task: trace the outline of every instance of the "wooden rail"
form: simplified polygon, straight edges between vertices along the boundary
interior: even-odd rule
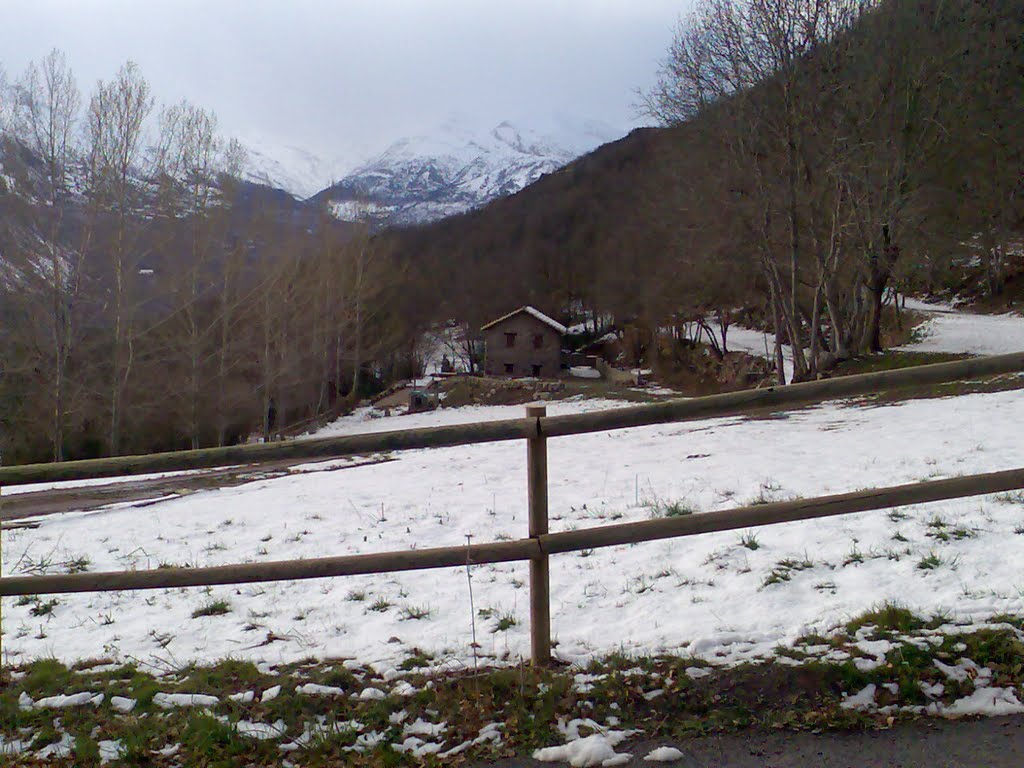
[[[10,577],[0,578],[0,597],[106,591],[159,589],[296,580],[442,568],[515,561],[536,562],[547,555],[799,521],[1015,490],[1024,488],[1024,468],[1007,471],[805,499],[764,504],[679,517],[665,518],[538,535],[513,541],[335,557],[229,565],[200,568],[170,568],[149,570]]]
[[[253,445],[226,447],[58,463],[0,467],[0,487],[37,483],[123,476],[265,462],[273,460],[329,459],[360,453],[446,447],[536,437],[538,426],[546,438],[666,423],[748,414],[765,409],[784,409],[833,399],[875,394],[884,390],[940,384],[966,379],[1024,371],[1024,353],[1009,354],[775,387],[566,416],[530,418]]]
[[[524,560],[530,562],[531,652],[535,664],[551,660],[548,555],[862,512],[871,510],[1024,489],[1024,469],[1020,469],[699,514],[555,533],[548,532],[547,471],[547,437],[741,414],[877,392],[885,389],[936,384],[972,377],[1024,371],[1024,353],[1020,353],[794,385],[569,416],[547,417],[544,407],[528,407],[527,418],[438,428],[358,435],[290,443],[215,449],[48,465],[0,468],[0,484],[16,484],[176,470],[294,458],[325,458],[373,451],[450,446],[514,439],[527,440],[529,537],[515,541],[351,556],[189,568],[0,578],[0,597],[37,594],[156,589],[292,580],[427,569]]]

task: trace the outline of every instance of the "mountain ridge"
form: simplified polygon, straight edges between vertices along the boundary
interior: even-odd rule
[[[601,145],[621,138],[626,132],[599,121],[556,116],[541,128],[525,128],[508,119],[489,126],[455,117],[431,131],[397,139],[378,154],[351,165],[346,173],[331,172],[331,182],[309,196],[311,174],[333,166],[319,162],[313,154],[281,146],[278,156],[291,154],[291,160],[274,158],[266,146],[255,153],[258,162],[251,162],[244,174],[248,180],[283,189],[299,199],[325,206],[338,218],[346,221],[367,220],[377,226],[420,224],[475,209],[492,200],[512,194]]]

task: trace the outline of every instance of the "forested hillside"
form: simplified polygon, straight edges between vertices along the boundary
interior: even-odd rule
[[[387,295],[397,285],[365,228],[341,222],[283,192],[238,181],[239,147],[220,138],[213,114],[187,103],[156,108],[147,82],[136,66],[128,64],[84,101],[63,55],[55,51],[9,86],[0,147],[0,445],[5,461],[62,459],[228,443],[315,415],[337,411],[347,399],[366,389],[370,376],[386,376],[395,349],[407,350]]]
[[[395,235],[398,251],[422,268],[422,280],[436,279],[450,313],[474,321],[529,300],[553,309],[575,307],[631,324],[647,334],[698,317],[717,315],[725,322],[737,307],[755,311],[782,343],[797,339],[796,378],[812,377],[841,359],[880,349],[880,309],[891,289],[937,291],[969,264],[984,275],[983,292],[998,296],[1009,269],[1020,270],[1024,133],[1024,5],[1019,0],[931,2],[916,0],[781,0],[777,2],[708,1],[680,24],[663,64],[661,83],[645,96],[645,107],[670,127],[639,132],[594,152],[510,198],[479,211]]]

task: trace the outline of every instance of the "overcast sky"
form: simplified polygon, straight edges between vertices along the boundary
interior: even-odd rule
[[[217,112],[224,133],[297,145],[326,156],[347,154],[355,147],[379,151],[392,139],[425,131],[456,113],[494,124],[503,119],[541,122],[556,112],[601,120],[626,129],[636,124],[634,89],[650,85],[678,17],[691,0],[292,0],[0,0],[0,60],[11,79],[54,47],[64,50],[86,94],[98,78],[110,78],[127,58],[137,61],[161,103],[186,99]]]

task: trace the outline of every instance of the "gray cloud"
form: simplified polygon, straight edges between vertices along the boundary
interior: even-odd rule
[[[594,118],[627,128],[635,122],[633,89],[649,85],[669,42],[673,25],[690,0],[376,0],[365,2],[303,0],[0,0],[1,62],[11,78],[54,46],[66,51],[84,92],[99,78],[109,78],[127,58],[137,61],[161,102],[187,99],[216,111],[226,133],[285,142],[326,154],[344,154],[352,146],[379,148],[392,139],[432,127],[454,112],[493,122],[503,119],[541,120],[555,112]]]

